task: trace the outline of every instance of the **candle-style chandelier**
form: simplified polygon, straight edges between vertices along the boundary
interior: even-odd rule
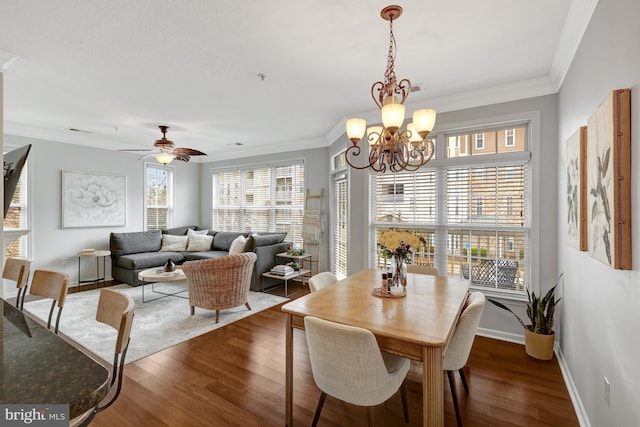
[[[366,119],[354,118],[347,120],[346,127],[347,136],[353,144],[346,149],[346,161],[352,167],[359,170],[368,168],[382,173],[388,170],[395,173],[405,170],[414,171],[424,165],[433,157],[435,148],[433,141],[426,139],[434,126],[437,112],[432,109],[423,109],[413,112],[413,122],[408,124],[406,129],[401,129],[405,116],[405,102],[411,90],[411,84],[408,79],[396,80],[394,68],[396,45],[393,29],[393,23],[402,13],[403,9],[397,5],[384,7],[380,14],[383,19],[389,21],[390,29],[390,41],[384,82],[379,81],[373,84],[371,90],[372,98],[381,111],[383,126],[374,126],[366,127]],[[353,164],[349,159],[358,157],[365,148],[358,145],[366,132],[369,145],[369,156],[368,163],[361,166]]]

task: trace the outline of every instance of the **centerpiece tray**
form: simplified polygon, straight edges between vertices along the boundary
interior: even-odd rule
[[[403,291],[401,295],[393,295],[390,293],[384,293],[382,292],[380,287],[376,288],[373,288],[370,293],[374,296],[381,298],[402,298],[406,296],[406,288],[402,287]]]

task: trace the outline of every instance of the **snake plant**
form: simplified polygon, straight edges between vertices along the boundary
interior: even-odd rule
[[[510,312],[515,316],[518,321],[525,329],[538,334],[549,335],[553,334],[554,316],[556,306],[562,298],[555,300],[555,292],[558,284],[563,275],[561,273],[556,283],[542,298],[534,293],[527,290],[528,301],[526,311],[528,317],[530,321],[530,325],[526,325],[524,321],[507,306],[497,301],[490,299],[488,301],[500,308]]]

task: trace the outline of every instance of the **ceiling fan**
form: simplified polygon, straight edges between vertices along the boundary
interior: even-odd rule
[[[188,162],[191,156],[198,156],[202,155],[206,156],[207,154],[198,150],[190,148],[174,148],[174,143],[166,138],[166,133],[169,128],[168,126],[160,125],[159,127],[163,135],[161,139],[155,140],[154,145],[155,149],[121,149],[117,151],[154,151],[139,158],[141,159],[153,157],[160,163],[165,165],[171,163],[174,159],[181,161]]]

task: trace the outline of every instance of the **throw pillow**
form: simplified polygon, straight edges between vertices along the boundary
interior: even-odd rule
[[[238,254],[243,253],[246,243],[246,238],[241,235],[232,241],[229,251],[229,255]]]
[[[178,252],[185,251],[187,246],[187,237],[189,237],[185,235],[181,236],[166,234],[162,234],[162,245],[159,251],[169,251]]]
[[[189,237],[187,251],[195,252],[196,251],[200,252],[204,251],[208,251],[211,249],[211,245],[213,240],[213,236],[207,235],[202,235],[194,234]]]
[[[199,230],[195,230],[190,228],[190,229],[187,230],[187,246],[188,246],[192,236],[197,235],[205,235],[209,232],[208,231],[207,229]]]

